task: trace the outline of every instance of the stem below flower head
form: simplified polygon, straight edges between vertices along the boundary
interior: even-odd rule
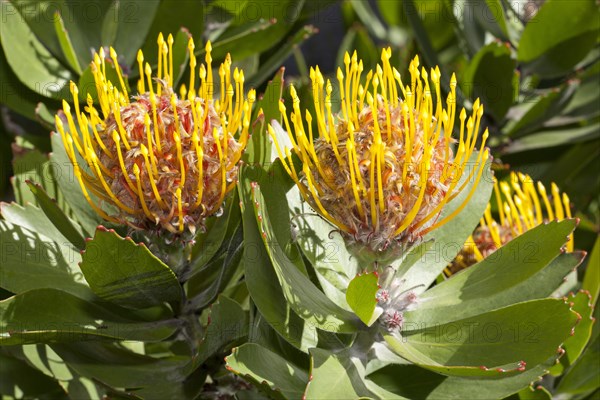
[[[374,343],[378,341],[382,338],[381,336],[379,324],[376,323],[371,326],[365,328],[357,333],[355,340],[349,348],[349,356],[353,358],[359,359],[364,366],[366,366],[368,359],[368,354],[372,347]]]

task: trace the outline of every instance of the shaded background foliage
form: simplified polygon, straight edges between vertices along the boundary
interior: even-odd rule
[[[39,182],[49,195],[64,205],[48,162],[54,117],[62,98],[70,99],[68,80],[87,88],[93,81],[89,67],[93,49],[112,45],[120,55],[119,62],[134,87],[137,76],[135,54],[142,47],[147,60],[154,60],[157,32],[172,33],[175,38],[176,81],[185,82],[188,78],[186,47],[188,36],[193,36],[200,56],[205,39],[213,40],[213,57],[219,63],[229,51],[236,65],[245,68],[247,85],[265,94],[262,105],[269,117],[275,117],[280,90],[267,82],[281,83],[280,64],[286,66],[286,84],[295,84],[304,106],[310,104],[309,68],[317,64],[332,78],[346,51],[358,50],[367,70],[376,66],[382,46],[392,46],[395,67],[402,72],[416,53],[425,66],[441,66],[444,92],[449,88],[450,71],[455,72],[459,83],[458,105],[470,108],[472,99],[479,96],[485,106],[483,125],[489,127],[495,174],[505,177],[509,168],[524,172],[548,185],[555,181],[571,198],[574,214],[581,220],[575,234],[575,248],[594,252],[578,271],[580,280],[568,282],[568,289],[597,287],[597,282],[582,282],[584,273],[592,268],[598,257],[600,162],[600,14],[594,0],[513,1],[507,0],[414,0],[338,1],[294,0],[259,1],[240,0],[190,1],[186,0],[138,1],[99,0],[90,2],[2,0],[0,12],[0,103],[0,199],[44,205],[29,189],[26,180]],[[93,348],[82,342],[74,347],[58,345],[0,351],[0,372],[30,395],[54,397],[65,393],[49,375],[66,383],[73,399],[111,385],[78,378],[90,372],[81,360],[91,356]],[[197,261],[198,269],[186,286],[197,307],[207,307],[224,288],[230,298],[248,304],[245,285],[226,284],[240,279],[236,269],[210,270],[211,263],[240,264],[242,235],[237,210],[217,234],[225,239]],[[231,328],[232,335],[211,342],[217,334],[208,331],[200,363],[215,357],[224,349],[245,339],[266,346],[302,366],[307,357],[281,339],[261,317],[253,321],[249,333],[235,327],[237,322],[251,318],[233,301],[223,295],[212,309],[212,318]],[[576,365],[565,365],[568,377],[547,379],[545,386],[556,393],[575,398],[598,395],[597,376],[592,374],[598,351],[598,328],[596,323],[589,345]],[[450,387],[459,378],[445,378],[413,366],[390,366],[378,371],[373,380],[383,388],[394,388],[388,377],[400,374]],[[268,394],[295,397],[307,378],[305,370],[293,371],[298,381],[272,392],[268,383],[261,383]],[[163,368],[181,373],[178,365],[166,363],[142,366],[141,373],[126,384],[144,386],[151,380],[151,371]],[[258,395],[230,376],[200,368],[190,377],[199,381],[210,375],[254,396]],[[281,356],[246,346],[245,358],[259,360],[255,368],[280,362]],[[342,376],[344,360],[331,360],[315,349],[311,358],[327,365],[331,374]],[[32,363],[40,353],[72,362],[71,366],[56,367]],[[105,368],[123,349],[105,346]],[[332,350],[342,345],[340,336],[319,338],[319,344],[330,343]],[[404,387],[406,397],[423,397],[428,394],[408,385]],[[110,233],[96,233],[101,240],[118,242]],[[11,385],[0,386],[3,394],[16,396]],[[118,387],[119,378],[106,372],[105,378]],[[151,349],[156,355],[168,350],[157,343]],[[220,390],[207,385],[203,390],[216,396]],[[184,383],[176,390],[199,390]],[[205,287],[217,274],[218,285]],[[283,91],[285,102],[291,102],[287,89]],[[2,289],[3,300],[13,294]],[[326,381],[312,387],[325,388]]]

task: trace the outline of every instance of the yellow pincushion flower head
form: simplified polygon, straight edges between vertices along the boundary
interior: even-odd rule
[[[331,109],[332,84],[325,81],[318,67],[310,71],[318,139],[312,129],[313,116],[307,109],[304,123],[298,102],[294,100],[293,111],[288,119],[284,103],[279,105],[292,146],[291,150],[280,147],[273,127],[268,127],[284,167],[297,185],[304,199],[342,233],[348,247],[365,260],[384,260],[416,242],[427,233],[445,224],[459,213],[472,196],[482,175],[489,152],[484,148],[488,133],[484,132],[475,166],[465,167],[475,150],[484,107],[476,100],[470,117],[463,108],[459,115],[460,134],[457,140],[452,137],[456,111],[456,79],[453,75],[444,108],[440,86],[440,71],[437,67],[428,71],[419,67],[419,60],[416,56],[409,65],[410,81],[405,86],[398,71],[390,65],[391,49],[384,49],[377,70],[368,72],[363,81],[363,63],[356,55],[345,54],[345,70],[339,68],[337,72],[342,110],[334,116]],[[444,218],[439,218],[441,210],[472,181],[476,181],[461,206]],[[291,159],[292,150],[302,162],[302,169],[297,171]],[[296,100],[296,91],[291,87],[292,98]],[[460,178],[465,171],[468,175],[465,180]],[[451,147],[456,143],[456,153]]]
[[[566,193],[561,193],[557,185],[552,182],[550,194],[541,182],[535,182],[529,175],[511,172],[509,181],[494,181],[494,196],[498,209],[499,221],[493,218],[490,204],[488,204],[486,211],[478,226],[461,251],[445,271],[448,276],[480,261],[519,235],[547,221],[556,220],[560,221],[566,218],[571,218],[570,201]],[[566,250],[571,253],[574,249],[574,239],[572,233],[566,243]]]
[[[75,108],[74,113],[67,102],[63,101],[64,117],[56,116],[56,124],[84,195],[94,210],[106,220],[127,225],[136,229],[163,229],[176,234],[195,231],[197,226],[203,228],[204,219],[219,210],[226,194],[234,188],[237,178],[237,165],[247,142],[251,109],[256,95],[252,89],[244,99],[244,72],[235,68],[231,80],[231,61],[229,54],[219,68],[221,99],[213,99],[213,73],[210,41],[206,45],[205,63],[197,67],[193,39],[188,42],[190,77],[188,89],[182,84],[179,97],[173,87],[173,38],[170,34],[167,40],[160,34],[158,40],[158,66],[156,76],[140,50],[137,57],[140,75],[137,87],[138,94],[130,97],[115,51],[111,48],[108,60],[103,49],[96,53],[91,66],[98,95],[99,111],[88,93],[85,112],[80,109],[78,88],[72,81],[70,86]],[[107,63],[111,63],[118,76],[118,82],[111,82],[107,77]],[[111,204],[116,212],[107,212],[102,203]],[[100,199],[100,204],[96,204],[90,194]],[[199,88],[195,85],[198,74]]]

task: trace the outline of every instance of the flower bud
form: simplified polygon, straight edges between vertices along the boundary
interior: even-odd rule
[[[542,223],[551,220],[556,220],[560,221],[566,218],[571,218],[570,201],[566,192],[561,194],[557,184],[551,183],[551,194],[547,192],[545,186],[540,182],[535,183],[531,177],[525,174],[512,172],[508,182],[494,181],[494,199],[496,203],[499,217],[498,221],[492,216],[491,205],[489,204],[480,223],[454,260],[448,266],[445,271],[448,276],[481,261],[514,238]],[[574,243],[573,234],[570,234],[565,249],[571,253],[574,249]]]
[[[363,262],[385,262],[399,257],[404,250],[420,240],[427,233],[445,224],[462,210],[477,187],[488,155],[485,145],[487,130],[483,137],[474,168],[465,168],[475,151],[483,108],[476,100],[470,117],[463,108],[459,116],[460,135],[458,140],[452,137],[456,111],[456,77],[452,77],[449,94],[443,106],[439,69],[420,69],[417,56],[410,64],[410,82],[404,84],[398,72],[390,65],[391,49],[383,49],[381,63],[362,80],[363,64],[355,54],[345,56],[345,69],[339,68],[337,74],[341,105],[339,114],[332,113],[332,83],[324,79],[318,67],[310,71],[317,132],[313,132],[313,115],[307,111],[305,124],[297,101],[293,101],[293,110],[289,117],[282,106],[283,119],[292,144],[292,149],[282,149],[273,128],[269,129],[285,169],[295,182],[305,200],[342,234],[350,250]],[[440,219],[442,209],[474,180],[469,194],[456,211]],[[290,158],[292,153],[301,161],[302,169],[297,169]],[[460,179],[467,170],[467,179]]]
[[[244,99],[243,72],[236,70],[231,81],[231,60],[228,55],[220,67],[220,99],[213,99],[213,90],[211,45],[207,42],[205,62],[197,68],[193,40],[189,39],[190,79],[188,87],[182,86],[179,97],[174,89],[173,40],[171,34],[165,41],[161,33],[158,40],[158,68],[154,75],[149,63],[144,64],[143,52],[139,51],[137,57],[140,76],[137,95],[131,97],[114,49],[109,49],[110,58],[105,58],[103,49],[95,55],[91,67],[97,92],[97,109],[91,96],[87,94],[87,107],[82,112],[79,102],[79,88],[71,81],[74,109],[63,101],[64,118],[56,118],[56,125],[85,197],[95,211],[108,221],[144,230],[154,229],[167,231],[177,235],[187,232],[193,234],[197,228],[204,229],[205,218],[218,212],[227,193],[233,189],[237,180],[237,166],[247,141],[251,109],[255,96],[252,90]],[[111,67],[119,78],[113,82],[108,78]]]

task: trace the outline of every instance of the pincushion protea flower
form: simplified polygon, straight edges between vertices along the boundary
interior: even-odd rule
[[[219,210],[226,194],[234,187],[237,177],[237,165],[247,142],[251,108],[256,96],[252,89],[244,99],[244,72],[235,68],[231,81],[231,61],[229,54],[219,68],[221,98],[213,99],[213,73],[210,41],[206,45],[205,63],[197,68],[193,39],[188,42],[190,77],[188,89],[182,84],[179,97],[173,88],[173,38],[170,34],[167,40],[160,34],[158,40],[158,68],[156,76],[140,50],[137,57],[140,75],[137,85],[138,94],[130,98],[125,80],[114,49],[110,48],[110,58],[106,58],[103,49],[96,53],[91,67],[98,96],[99,111],[88,93],[84,113],[79,103],[79,90],[72,81],[70,86],[75,108],[74,113],[67,102],[63,101],[64,117],[56,116],[56,126],[62,137],[65,148],[85,197],[95,211],[108,221],[127,225],[136,229],[150,229],[158,227],[177,234],[183,233],[186,228],[193,234],[197,226],[202,227],[205,218]],[[116,71],[119,82],[111,82],[107,77],[107,61]],[[103,203],[112,205],[116,212],[107,211]],[[97,205],[90,194],[101,200]],[[196,90],[197,73],[200,85]],[[78,157],[87,168],[78,164]]]
[[[499,222],[493,218],[489,204],[479,225],[467,241],[458,255],[446,269],[445,272],[448,276],[480,261],[519,235],[543,222],[555,219],[559,221],[571,217],[569,196],[565,192],[561,194],[557,185],[552,182],[550,195],[544,185],[538,181],[536,185],[532,178],[525,174],[512,172],[510,176],[509,182],[494,182],[494,197],[498,206]],[[574,243],[573,234],[571,234],[566,245],[566,250],[570,252],[574,251]]]
[[[475,163],[467,171],[466,167],[475,149],[484,107],[476,100],[470,117],[463,108],[459,115],[459,140],[452,138],[456,109],[456,79],[453,74],[445,109],[442,103],[439,68],[420,69],[418,56],[409,64],[410,84],[404,85],[399,72],[390,65],[391,49],[383,49],[380,63],[374,71],[369,71],[362,84],[363,63],[355,55],[345,54],[345,72],[340,67],[337,72],[341,101],[341,110],[335,117],[332,112],[332,86],[329,79],[326,84],[318,67],[310,72],[319,138],[314,138],[312,125],[313,115],[307,110],[303,121],[298,101],[294,101],[293,111],[288,119],[283,102],[280,108],[293,149],[282,149],[272,126],[268,128],[285,169],[295,182],[305,200],[341,232],[350,248],[356,245],[362,254],[366,250],[380,254],[415,242],[424,235],[448,222],[464,208],[476,189],[489,155],[485,145],[488,133],[484,133]],[[443,207],[474,181],[470,191],[461,205],[443,219],[438,218]],[[302,169],[297,172],[291,158],[291,150],[302,161]],[[291,87],[292,98],[296,100],[295,88]],[[457,142],[456,154],[450,146]],[[463,173],[469,176],[461,180]]]

